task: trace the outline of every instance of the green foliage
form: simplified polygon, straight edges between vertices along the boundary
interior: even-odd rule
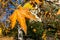
[[[37,39],[42,37],[42,35],[43,31],[44,31],[42,22],[34,22],[36,21],[29,22],[29,20],[27,20],[28,32],[28,36],[35,39],[37,38]],[[33,29],[37,30],[34,32]]]

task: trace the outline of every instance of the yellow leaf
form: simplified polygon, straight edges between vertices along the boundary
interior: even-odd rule
[[[2,34],[2,28],[0,28],[0,37]]]
[[[22,6],[25,8],[31,9],[34,9],[33,5],[32,5],[28,2],[24,4],[26,5]]]

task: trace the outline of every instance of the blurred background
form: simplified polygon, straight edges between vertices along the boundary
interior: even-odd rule
[[[0,40],[5,40],[3,39],[8,40],[60,40],[60,0],[38,0],[43,3],[40,4],[40,5],[36,3],[33,3],[35,4],[31,3],[31,5],[34,4],[33,5],[34,9],[30,9],[29,11],[36,16],[37,16],[38,20],[37,18],[37,21],[33,21],[28,19],[26,19],[27,29],[27,34],[26,36],[22,30],[21,28],[20,30],[19,24],[17,21],[16,24],[14,28],[12,30],[10,27],[10,23],[11,25],[9,18],[9,16],[13,14],[14,10],[16,10],[19,5],[23,6],[27,3],[30,3],[28,2],[32,0],[0,0]],[[37,0],[37,2],[38,2],[38,1]],[[27,6],[28,8],[28,5]],[[18,30],[19,30],[19,31],[18,32]],[[19,33],[20,32],[22,33]],[[19,37],[19,35],[20,35],[20,36]],[[19,38],[21,39],[18,39]]]

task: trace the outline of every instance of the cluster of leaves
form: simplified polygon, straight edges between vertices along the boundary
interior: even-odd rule
[[[51,3],[51,2],[45,2],[44,0],[42,4],[40,7],[41,8],[41,12],[39,13],[40,17],[42,17],[42,22],[35,22],[35,21],[29,22],[29,20],[27,20],[27,29],[28,31],[27,32],[28,32],[27,34],[28,34],[28,37],[35,39],[35,40],[42,40],[43,32],[45,32],[45,30],[47,30],[46,34],[47,34],[47,36],[55,35],[56,32],[57,32],[57,30],[60,30],[60,21],[59,20],[60,20],[60,15],[56,15],[57,11],[59,10],[59,6],[55,5],[54,3]],[[11,35],[16,35],[19,34],[17,32],[19,32],[17,31],[17,27],[15,26],[15,28],[11,30],[11,29],[8,32],[6,30],[8,30],[7,28],[6,29],[4,29],[3,33],[4,33],[4,35],[9,35],[10,37]],[[6,3],[2,1],[2,3],[3,5],[2,5],[3,9],[5,4],[5,5],[5,7],[7,7],[7,5],[5,5]],[[10,4],[9,4],[9,8],[13,7],[12,8],[16,8]],[[7,12],[8,14],[12,12],[7,9],[6,9],[6,12],[8,10],[9,12]],[[8,3],[11,3],[11,1],[7,1]],[[13,3],[12,4],[14,4],[14,5],[17,6],[15,5],[16,4],[16,1],[15,4]],[[15,14],[13,16],[15,16]],[[23,20],[23,21],[25,21]],[[1,1],[0,1],[1,2]],[[0,3],[1,4],[1,3]],[[1,13],[0,13],[1,14]],[[21,18],[20,18],[21,19]],[[23,24],[22,24],[23,25]],[[2,26],[3,27],[3,26]],[[7,33],[6,32],[7,32]],[[16,37],[17,37],[17,36]]]

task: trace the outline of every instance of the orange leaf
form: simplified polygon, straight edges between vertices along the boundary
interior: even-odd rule
[[[13,29],[16,23],[16,22],[17,16],[16,18],[17,13],[16,15],[17,12],[15,11],[10,17],[11,25],[12,30]]]
[[[25,18],[32,19],[32,20],[36,20],[35,16],[31,14],[32,13],[28,11],[30,10],[24,8],[20,6],[21,7],[17,7],[20,9],[16,9],[10,17],[11,23],[11,28],[13,29],[15,27],[16,21],[16,19],[19,23],[22,29],[25,33],[26,35],[27,33],[27,27]]]
[[[26,35],[27,33],[27,28],[26,24],[25,17],[23,17],[23,16],[18,14],[18,19],[17,19],[22,29],[25,33]]]
[[[60,8],[57,13],[58,16],[60,13]]]
[[[43,3],[39,1],[41,0],[36,0],[34,1],[38,4],[39,4]]]

